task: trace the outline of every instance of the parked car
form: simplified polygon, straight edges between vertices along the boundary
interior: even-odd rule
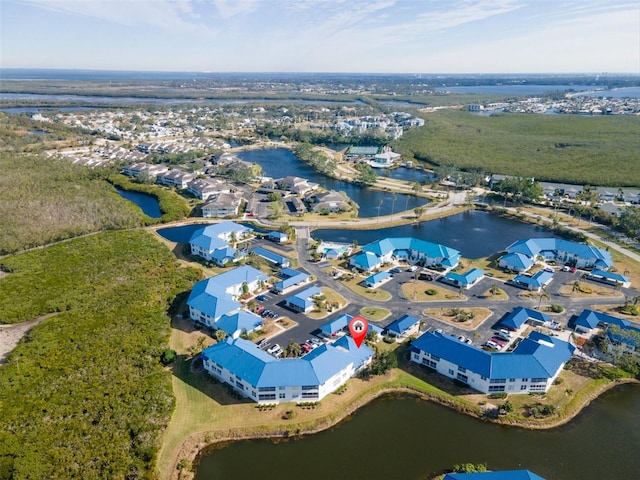
[[[266,346],[268,342],[266,338],[262,338],[257,344],[258,348],[261,348]]]
[[[321,346],[323,343],[322,341],[316,338],[312,338],[308,341],[310,342],[317,347]]]
[[[418,268],[417,266],[413,265],[414,266],[410,266],[408,269],[409,272],[415,272]]]
[[[311,345],[307,343],[303,343],[300,347],[301,347],[301,349],[304,353],[308,353],[309,352],[313,349]]]
[[[554,273],[554,269],[551,267],[546,267],[543,269],[545,272]]]
[[[259,295],[255,298],[259,301],[263,301],[267,300],[267,297],[265,295],[261,294],[262,295]]]
[[[396,267],[395,267],[391,269],[390,268],[389,273],[393,274],[400,273],[400,268]]]
[[[472,344],[472,340],[469,338],[467,338],[463,341],[468,344]]]
[[[265,311],[265,307],[262,305],[260,305],[260,306],[256,308],[255,313],[259,315],[263,312]]]
[[[466,341],[466,337],[462,335],[460,335],[456,338],[461,342],[465,342]]]
[[[495,336],[491,338],[490,342],[494,343],[500,346],[501,348],[505,346],[506,342],[503,340]]]
[[[278,345],[280,344],[275,344],[273,345],[267,349],[267,353],[274,355],[276,355],[279,350],[280,354],[282,353],[282,348]]]
[[[492,349],[497,349],[498,351],[501,347],[493,341],[489,340],[484,345]]]
[[[500,334],[504,336],[508,339],[510,339],[512,335],[512,334],[509,330],[505,329],[501,329],[497,332]]]

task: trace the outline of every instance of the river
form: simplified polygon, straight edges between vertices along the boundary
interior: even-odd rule
[[[376,400],[330,430],[289,441],[252,440],[229,443],[223,448],[215,447],[202,455],[197,466],[196,480],[260,478],[266,480],[307,479],[354,479],[379,480],[400,479],[423,480],[461,463],[486,463],[489,469],[501,470],[526,468],[549,480],[593,480],[638,478],[640,458],[636,449],[640,443],[640,386],[626,385],[607,392],[567,425],[548,430],[527,430],[486,423],[433,403],[409,397],[386,397]]]

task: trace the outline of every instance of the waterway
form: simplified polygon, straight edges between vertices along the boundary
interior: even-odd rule
[[[161,218],[162,213],[159,207],[159,203],[157,199],[150,195],[138,192],[121,190],[122,189],[116,189],[119,195],[123,198],[130,201],[140,208],[147,216],[154,218]]]
[[[505,84],[501,85],[487,85],[465,86],[449,86],[434,89],[439,92],[445,92],[467,94],[486,94],[509,95],[537,95],[553,91],[579,91],[590,90],[600,87],[585,85],[552,85],[530,84]]]
[[[639,478],[640,458],[636,449],[640,443],[640,386],[626,385],[607,392],[568,424],[554,429],[538,431],[495,425],[471,418],[439,405],[409,397],[385,397],[374,401],[332,429],[302,438],[285,441],[256,440],[235,442],[213,448],[202,455],[197,466],[195,480],[207,480],[231,478],[260,478],[264,480],[315,479],[340,479],[387,480],[391,479],[424,480],[462,463],[486,463],[490,470],[528,469],[549,480],[590,480]]]
[[[553,237],[553,232],[532,224],[522,223],[485,212],[473,210],[440,219],[390,228],[367,230],[330,229],[320,229],[312,232],[312,237],[319,240],[350,243],[356,240],[361,246],[385,237],[414,237],[437,243],[443,244],[461,251],[463,257],[472,259],[489,256],[503,249],[515,241],[523,238],[542,237]]]
[[[361,187],[347,182],[330,178],[315,171],[309,166],[300,160],[290,151],[286,149],[263,149],[243,151],[236,154],[243,160],[257,164],[261,166],[265,175],[274,178],[281,178],[287,176],[296,176],[305,178],[312,182],[317,183],[330,190],[343,191],[359,205],[359,217],[368,218],[380,215],[386,215],[426,205],[428,200],[410,195],[396,194],[389,192],[378,191]]]

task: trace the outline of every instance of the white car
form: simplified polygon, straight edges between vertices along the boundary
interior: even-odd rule
[[[283,352],[282,348],[277,344],[275,344],[273,345],[267,349],[267,353],[277,356],[281,355]]]
[[[418,268],[418,267],[414,265],[408,268],[409,273],[410,272],[415,272]]]

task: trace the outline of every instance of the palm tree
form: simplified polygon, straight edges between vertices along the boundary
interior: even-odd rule
[[[580,283],[579,281],[575,281],[572,286],[572,293],[574,293],[580,291]]]
[[[540,310],[541,304],[543,299],[544,299],[548,301],[550,299],[550,295],[545,289],[541,289],[541,290],[539,298],[539,303],[537,309]]]
[[[397,198],[397,194],[395,193],[393,193],[392,196],[392,206],[391,215],[393,216],[395,208],[395,203]]]
[[[382,198],[379,202],[378,209],[377,222],[379,222],[380,212],[381,207],[383,203],[383,202]]]

